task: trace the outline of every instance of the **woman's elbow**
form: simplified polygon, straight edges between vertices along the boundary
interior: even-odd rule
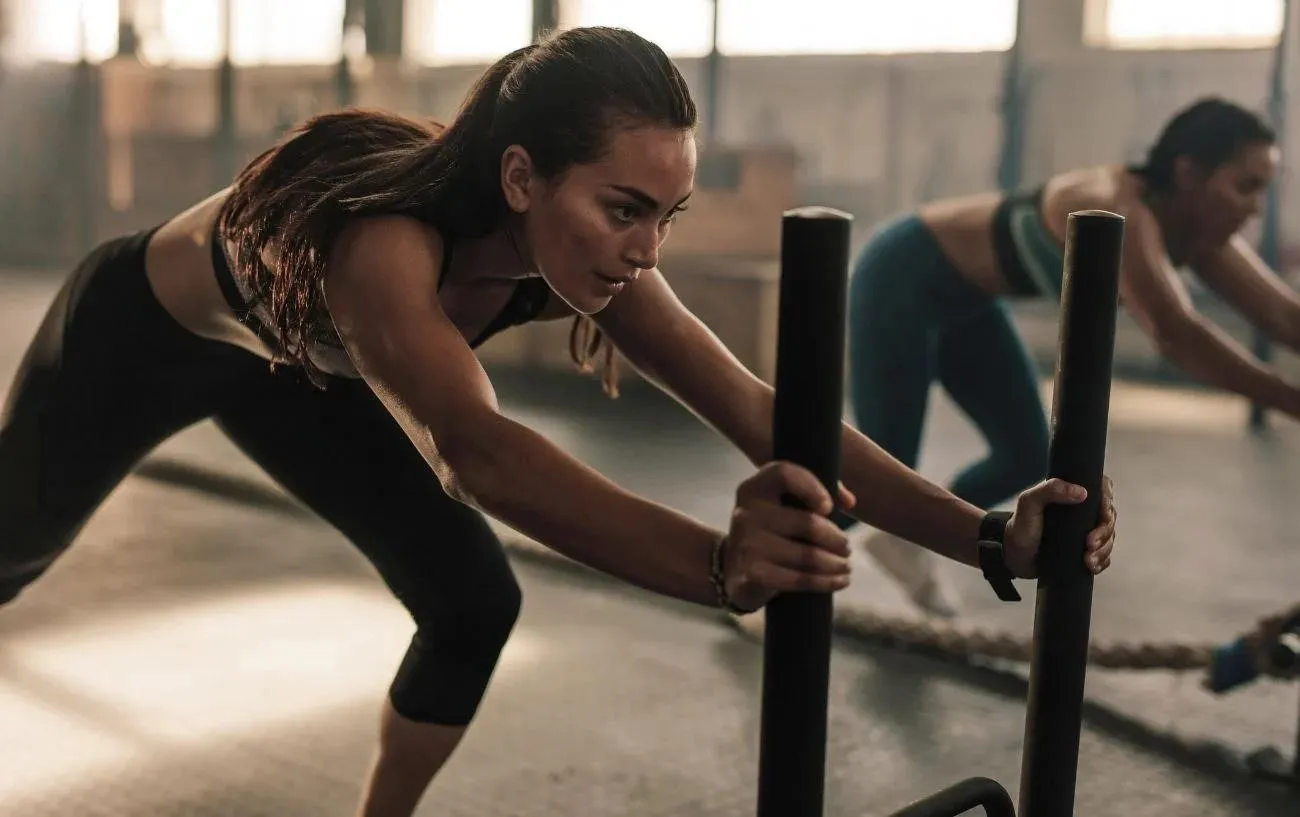
[[[447,496],[472,507],[481,508],[484,486],[492,483],[488,476],[488,460],[479,452],[475,452],[472,445],[449,441],[438,446],[438,457],[431,465]]]
[[[1261,332],[1274,342],[1295,351],[1300,351],[1300,304],[1289,302],[1274,310],[1262,326],[1258,327]]]
[[[1162,357],[1172,361],[1177,361],[1182,357],[1181,353],[1185,347],[1181,339],[1181,334],[1172,328],[1162,327],[1152,334],[1152,341],[1156,352]]]
[[[1189,336],[1194,330],[1197,319],[1194,315],[1180,312],[1164,315],[1148,321],[1148,334],[1158,354],[1172,361],[1178,362],[1186,357]]]
[[[476,490],[477,482],[474,478],[472,469],[452,467],[449,463],[443,462],[434,468],[438,479],[445,493],[453,499],[463,504],[476,508],[481,508],[480,502],[476,497]]]
[[[434,468],[445,492],[456,500],[484,511],[495,502],[495,497],[503,483],[503,467],[505,463],[501,455],[505,447],[499,439],[500,433],[490,429],[473,430],[461,429],[456,433],[443,436],[437,443],[438,456]]]

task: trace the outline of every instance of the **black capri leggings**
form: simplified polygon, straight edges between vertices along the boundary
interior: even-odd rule
[[[150,231],[108,242],[90,253],[59,292],[22,363],[0,419],[0,605],[12,600],[47,569],[70,545],[100,503],[151,449],[178,431],[209,417],[278,483],[340,531],[361,550],[414,619],[417,629],[389,693],[395,710],[411,720],[463,726],[471,721],[519,612],[520,590],[498,539],[479,512],[449,497],[423,458],[363,381],[332,377],[323,391],[311,385],[300,370],[282,367],[273,372],[265,360],[233,346],[200,338],[179,325],[154,297],[143,267]]]

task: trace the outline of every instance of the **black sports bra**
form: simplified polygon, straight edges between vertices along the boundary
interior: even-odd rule
[[[240,322],[254,331],[278,357],[284,357],[284,351],[280,344],[263,293],[252,292],[252,286],[235,274],[228,245],[215,224],[211,236],[211,256],[218,283],[227,302]],[[504,307],[470,344],[473,349],[505,329],[535,320],[545,306],[552,291],[541,276],[532,276],[519,281]],[[360,378],[327,312],[320,316],[312,330],[307,349],[308,358],[323,372],[340,377]],[[444,251],[442,270],[449,270],[455,242],[447,241]]]
[[[1004,197],[995,211],[992,224],[992,238],[998,261],[1014,295],[1039,297],[1060,298],[1062,293],[1063,251],[1044,221],[1042,208],[1044,188],[1040,186],[1030,190],[1011,192]]]

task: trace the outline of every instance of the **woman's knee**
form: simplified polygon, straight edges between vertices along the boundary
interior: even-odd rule
[[[1010,457],[1010,468],[1018,478],[1025,481],[1028,486],[1044,479],[1047,471],[1050,448],[1050,433],[1045,419],[1035,418],[1039,422],[1027,422],[1022,430],[1022,436]]]
[[[991,470],[996,474],[1002,491],[1009,497],[1016,495],[1044,479],[1048,468],[1049,446],[1046,431],[1040,437],[1028,433],[1015,444],[1000,446],[991,453],[990,460]]]
[[[10,571],[6,565],[0,564],[0,607],[4,607],[16,600],[26,587],[30,585],[39,574],[31,571]]]
[[[24,524],[4,513],[4,499],[0,497],[0,607],[11,603],[29,586],[44,574],[68,547],[67,537],[58,535],[50,526],[39,524]]]
[[[432,599],[426,604],[411,605],[417,629],[390,690],[390,699],[396,712],[409,720],[453,726],[467,725],[474,717],[501,654],[517,622],[522,602],[522,592],[512,572],[508,571],[489,582],[470,582],[467,595],[455,598]]]
[[[955,477],[949,489],[957,496],[982,508],[989,508],[1012,499],[1044,478],[1048,464],[1048,447],[1045,433],[1041,441],[1026,435],[1014,441],[1001,441],[991,445],[987,456],[971,464]]]
[[[1041,460],[1034,460],[1027,458],[1018,458],[1003,466],[1004,482],[1010,495],[1017,495],[1043,480],[1046,473],[1047,463],[1045,454]]]

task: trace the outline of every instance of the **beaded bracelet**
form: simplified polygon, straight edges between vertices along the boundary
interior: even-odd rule
[[[719,536],[713,545],[709,577],[717,598],[719,607],[726,611],[735,615],[745,615],[755,611],[741,608],[734,603],[727,592],[724,567],[725,551],[727,544],[727,536]]]

